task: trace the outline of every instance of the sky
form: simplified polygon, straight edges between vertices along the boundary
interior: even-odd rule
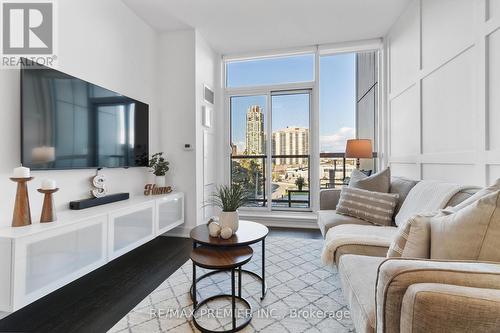
[[[343,54],[320,57],[320,151],[325,152],[343,152],[345,148],[345,140],[354,137],[355,133],[355,53]],[[314,55],[301,55],[284,58],[273,58],[255,61],[235,62],[228,64],[227,73],[227,83],[229,87],[256,86],[264,84],[269,84],[312,81],[314,74]],[[309,127],[309,94],[276,95],[271,97],[271,103],[273,111],[272,128],[273,132],[290,126]],[[266,95],[261,96],[240,96],[231,98],[231,110],[232,140],[238,147],[239,153],[245,149],[245,116],[248,109],[251,105],[260,105],[264,112],[268,113]]]

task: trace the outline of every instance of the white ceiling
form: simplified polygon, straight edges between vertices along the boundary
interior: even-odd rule
[[[195,28],[204,36],[214,49],[223,54],[279,49],[375,38],[383,36],[408,4],[410,0],[208,0],[122,0],[140,17],[158,31],[171,31]]]

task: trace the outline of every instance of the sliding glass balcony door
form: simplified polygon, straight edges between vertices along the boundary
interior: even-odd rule
[[[310,91],[301,91],[272,92],[271,97],[271,113],[272,131],[271,135],[272,163],[271,204],[273,209],[310,209],[310,193],[309,189],[310,177],[309,139],[310,125]]]
[[[267,207],[266,184],[266,173],[267,153],[266,134],[267,122],[266,118],[267,112],[267,95],[253,95],[251,96],[234,96],[230,98],[231,118],[231,183],[240,185],[250,193],[250,201],[247,206],[254,207]]]
[[[262,95],[234,96],[230,97],[231,119],[231,182],[242,186],[249,192],[251,197],[248,207],[269,207],[276,210],[287,209],[297,210],[310,208],[310,195],[309,186],[310,180],[309,131],[311,94],[310,90],[269,92]]]

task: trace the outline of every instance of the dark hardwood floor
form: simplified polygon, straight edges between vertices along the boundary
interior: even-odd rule
[[[113,261],[83,277],[12,314],[0,321],[0,332],[65,332],[105,332],[109,329],[182,265],[188,260],[192,244],[189,239],[172,237],[158,237],[150,242]],[[317,239],[322,237],[318,230],[298,229],[271,228],[269,236],[309,238]]]

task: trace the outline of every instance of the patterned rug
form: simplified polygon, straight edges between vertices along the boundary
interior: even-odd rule
[[[343,297],[336,268],[326,267],[320,263],[320,256],[323,240],[269,237],[266,240],[266,279],[268,290],[265,299],[260,301],[261,283],[250,275],[243,274],[242,283],[242,296],[251,304],[253,315],[251,322],[240,332],[288,332],[292,333],[335,332],[354,332],[346,302]],[[137,332],[150,333],[159,332],[199,332],[192,323],[192,302],[189,296],[192,274],[192,264],[190,259],[114,326],[109,332]],[[230,298],[214,300],[197,311],[198,322],[208,329],[219,331],[231,328]],[[213,275],[198,283],[198,300],[220,293],[230,293],[231,281],[229,273],[224,272]],[[253,246],[254,254],[252,260],[243,268],[259,273],[261,269],[261,247],[259,243]],[[245,313],[243,304],[237,303],[237,312],[239,316],[238,324],[244,320]],[[197,267],[198,276],[207,271]]]

